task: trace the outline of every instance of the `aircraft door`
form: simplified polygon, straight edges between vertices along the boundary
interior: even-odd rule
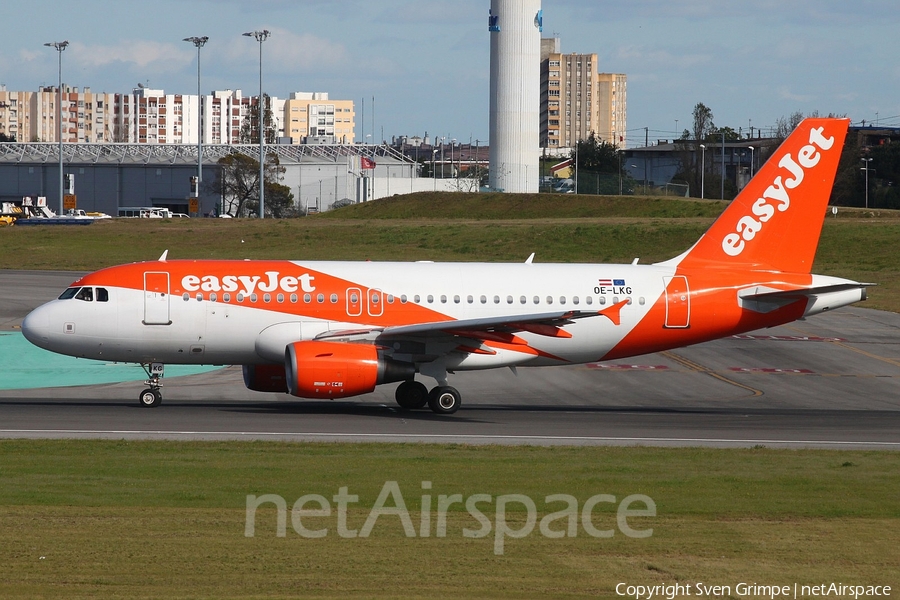
[[[665,328],[688,328],[690,320],[690,295],[688,283],[685,276],[675,276],[671,277],[664,277],[664,281],[666,297],[666,315]]]
[[[346,291],[347,315],[353,317],[360,316],[362,312],[362,294],[360,288],[348,288]]]
[[[171,325],[170,311],[169,274],[164,272],[144,272],[144,315],[143,324],[148,325]]]
[[[368,314],[371,316],[381,316],[383,313],[383,295],[380,289],[372,289],[368,291]]]

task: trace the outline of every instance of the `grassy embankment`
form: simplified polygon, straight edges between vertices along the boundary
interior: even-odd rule
[[[320,260],[405,260],[521,261],[534,251],[538,262],[630,262],[637,256],[645,263],[672,258],[693,244],[725,206],[721,202],[655,198],[546,195],[541,196],[444,194],[438,193],[396,197],[307,218],[276,221],[205,219],[163,221],[117,220],[85,227],[7,228],[0,232],[0,268],[90,270],[119,263],[154,259],[168,248],[170,258],[274,258]],[[900,311],[900,253],[896,252],[900,233],[900,212],[841,209],[837,217],[827,216],[814,271],[880,284],[870,290],[868,307]]]

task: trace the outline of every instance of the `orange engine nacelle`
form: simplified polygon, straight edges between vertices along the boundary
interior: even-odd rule
[[[411,379],[415,376],[415,368],[412,364],[399,362],[384,356],[374,345],[338,342],[303,341],[289,344],[285,352],[285,368],[288,391],[292,395],[305,398],[340,398],[354,396],[370,392],[379,384]]]

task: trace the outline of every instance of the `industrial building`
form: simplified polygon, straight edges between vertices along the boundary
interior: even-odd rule
[[[73,175],[77,208],[117,215],[122,207],[166,207],[174,212],[207,215],[220,213],[222,200],[208,186],[221,174],[219,159],[236,152],[252,157],[258,156],[258,145],[207,145],[203,147],[203,178],[197,210],[191,211],[192,179],[197,173],[197,146],[182,144],[63,144],[63,173]],[[295,207],[301,211],[326,211],[337,201],[346,199],[362,202],[392,195],[419,191],[452,190],[453,180],[419,178],[418,164],[386,145],[355,145],[351,144],[307,145],[276,144],[266,147],[267,154],[275,154],[284,170],[278,182],[290,188],[295,200]],[[0,143],[0,200],[20,200],[24,196],[46,196],[49,206],[55,210],[60,207],[58,145],[54,143]]]

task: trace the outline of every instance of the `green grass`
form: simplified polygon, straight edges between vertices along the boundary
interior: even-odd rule
[[[435,597],[613,597],[616,582],[649,583],[766,581],[812,583],[834,581],[896,584],[900,575],[900,557],[894,545],[899,533],[900,453],[753,449],[555,448],[397,444],[182,443],[106,441],[1,441],[0,450],[0,596],[5,598],[53,596],[80,597]],[[244,537],[246,495],[279,494],[290,505],[304,494],[319,494],[329,499],[344,485],[360,499],[348,513],[348,528],[360,529],[385,481],[397,480],[416,530],[420,525],[421,481],[431,481],[435,506],[438,494],[524,494],[534,499],[542,516],[562,506],[545,507],[544,496],[557,493],[574,495],[581,504],[594,494],[644,494],[655,500],[658,516],[631,518],[634,528],[654,530],[651,538],[633,539],[618,533],[606,540],[587,536],[580,524],[576,538],[548,539],[535,532],[523,539],[507,539],[503,555],[495,555],[493,534],[481,539],[463,538],[462,528],[477,529],[480,525],[458,504],[448,515],[447,537],[432,536],[405,538],[399,517],[382,515],[369,538],[341,539],[335,532],[336,516],[303,519],[309,529],[329,528],[324,539],[304,539],[293,531],[289,516],[286,537],[276,537],[275,509],[259,508],[254,538]],[[615,528],[615,504],[599,505],[592,514],[598,529]],[[519,505],[511,505],[510,525],[519,528],[525,519]],[[480,506],[494,523],[493,503]]]
[[[692,245],[725,207],[721,202],[676,199],[558,195],[455,194],[439,193],[399,196],[302,219],[260,221],[255,219],[115,220],[84,227],[0,228],[0,268],[26,269],[93,270],[115,264],[155,259],[167,248],[171,258],[220,258],[334,260],[524,261],[533,251],[538,262],[630,262],[638,256],[644,264],[674,257]],[[900,211],[871,211],[841,208],[837,217],[827,217],[814,271],[879,284],[869,290],[868,307],[900,312]]]
[[[843,582],[900,585],[900,502],[900,452],[531,447],[360,444],[200,443],[0,440],[0,598],[384,597],[388,598],[507,597],[615,597],[615,583],[649,584],[702,581],[708,584]],[[205,219],[163,221],[119,220],[75,228],[6,228],[0,231],[0,268],[91,270],[118,263],[155,259],[167,248],[171,258],[246,258],[521,261],[534,251],[539,262],[650,262],[670,258],[692,245],[722,209],[720,203],[664,199],[428,194],[394,198],[304,219],[277,221]],[[279,494],[290,505],[305,493],[331,497],[344,485],[361,500],[348,514],[349,527],[361,527],[383,484],[396,479],[417,528],[421,481],[431,481],[435,505],[439,494],[524,494],[535,500],[542,515],[562,507],[543,505],[546,494],[572,494],[581,504],[594,494],[647,494],[657,503],[657,516],[635,518],[636,528],[654,528],[651,538],[635,539],[617,533],[610,539],[589,538],[580,524],[576,538],[547,539],[535,531],[525,539],[506,539],[504,555],[494,555],[494,537],[464,538],[461,530],[479,526],[464,509],[449,512],[447,537],[427,537],[406,538],[397,517],[382,516],[369,539],[342,539],[334,533],[335,518],[305,518],[309,528],[329,527],[323,539],[302,539],[287,522],[287,536],[277,538],[275,510],[259,508],[255,538],[244,537],[246,495]],[[899,213],[843,210],[826,222],[814,270],[877,283],[866,306],[900,311]],[[600,528],[615,527],[614,505],[600,504],[593,514]],[[514,511],[508,519],[520,525],[526,515]],[[493,523],[492,505],[481,505]]]

